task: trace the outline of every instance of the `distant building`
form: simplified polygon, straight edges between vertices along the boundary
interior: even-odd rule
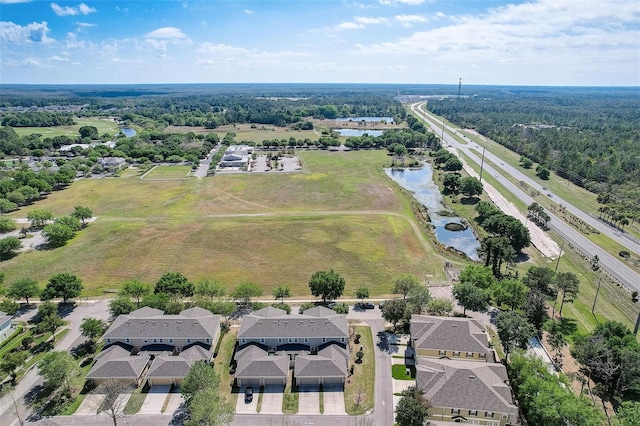
[[[10,337],[14,330],[14,327],[12,321],[12,316],[8,315],[4,312],[0,312],[0,343]]]
[[[219,168],[226,168],[230,167],[245,168],[248,166],[250,159],[251,155],[253,152],[253,147],[245,145],[230,145],[226,150],[219,164]]]
[[[306,310],[302,315],[287,315],[285,311],[276,308],[268,307],[244,316],[238,335],[238,348],[235,355],[236,367],[235,377],[238,386],[251,385],[285,385],[289,371],[292,368],[297,385],[323,384],[344,384],[348,374],[347,370],[349,357],[348,336],[348,327],[345,315],[323,307],[317,307]]]
[[[97,163],[104,168],[116,167],[117,168],[122,166],[126,164],[126,159],[121,157],[102,157],[97,160]]]

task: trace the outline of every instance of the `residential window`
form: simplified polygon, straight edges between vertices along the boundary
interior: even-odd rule
[[[208,337],[205,341],[206,343],[210,343],[210,339]]]
[[[264,338],[260,338],[260,343],[264,344],[265,343],[265,339]]]
[[[453,355],[454,357],[458,357],[460,356],[460,352],[458,351],[454,351]]]
[[[278,338],[278,343],[282,343],[283,341],[283,339],[282,338]]]
[[[453,414],[460,414],[460,409],[453,409],[452,407],[451,412]]]
[[[246,343],[246,339],[244,338],[242,338],[241,341],[241,343],[244,343],[242,344]]]
[[[467,352],[466,355],[466,357],[472,358],[473,357],[473,353],[471,352]]]
[[[159,341],[160,343],[164,343],[164,339],[162,338],[160,338]]]
[[[169,340],[169,343],[173,343],[173,339],[171,337]]]
[[[341,338],[341,342],[344,343],[345,342],[345,338],[343,338],[345,337]]]
[[[508,414],[502,414],[502,419],[508,419]]]
[[[304,343],[308,343],[309,341],[309,339],[305,337],[304,339]]]
[[[144,339],[144,342],[145,344],[148,343],[148,339]]]
[[[486,354],[485,353],[481,353],[480,356],[482,358],[486,358]]]
[[[111,339],[107,339],[107,343],[111,343]]]
[[[326,342],[326,338],[324,336],[322,339],[322,343],[325,343]]]
[[[186,341],[187,344],[191,343],[191,339],[189,338],[187,338]]]
[[[439,350],[439,355],[443,356],[446,355],[446,351],[442,350]]]
[[[156,337],[155,339],[154,337],[153,342],[153,343],[157,343],[158,342]]]
[[[476,416],[478,415],[478,411],[476,410],[470,410],[469,413],[470,416]]]
[[[501,424],[498,422],[487,422],[487,426],[498,426]]]
[[[494,412],[485,412],[485,417],[488,417],[493,418],[494,416]]]
[[[293,338],[288,338],[288,343],[292,343],[293,342]]]
[[[294,343],[298,343],[298,338],[294,338]]]
[[[126,338],[125,341],[126,343],[130,343],[130,339],[128,338]],[[109,338],[108,340],[110,340]]]

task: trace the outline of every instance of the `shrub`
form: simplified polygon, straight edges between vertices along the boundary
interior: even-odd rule
[[[0,311],[7,313],[9,315],[13,315],[20,309],[20,305],[17,302],[10,300],[5,299],[0,302]]]
[[[291,312],[291,308],[288,304],[284,303],[275,303],[271,305],[275,308],[281,309],[287,312],[287,314],[290,314]]]

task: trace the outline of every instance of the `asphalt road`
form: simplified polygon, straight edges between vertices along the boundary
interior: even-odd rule
[[[640,275],[587,238],[577,230],[550,212],[546,212],[551,216],[549,227],[555,231],[567,242],[590,258],[597,254],[599,261],[599,265],[605,272],[622,284],[632,290],[640,291]],[[495,169],[484,162],[483,173],[492,174],[508,191],[527,205],[531,204],[535,200],[503,176],[503,172],[509,174],[546,194],[551,194],[555,202],[561,202],[567,209],[580,218],[586,216],[596,223],[589,222],[592,226],[608,236],[612,229],[607,225],[583,213],[579,209],[556,196],[548,190],[542,190],[538,184],[512,167],[502,164],[503,160],[493,154],[485,152],[485,157],[490,159],[500,170]],[[467,145],[457,142],[451,134],[456,131],[445,124],[444,143],[463,152],[473,161],[480,165],[482,159],[470,150],[477,146],[469,141]],[[442,129],[442,122],[423,112],[418,106],[424,103],[418,103],[411,106],[413,112],[425,120],[434,130]],[[628,247],[630,242],[637,245],[635,242],[613,233],[614,240],[618,241]],[[581,212],[580,216],[574,212]],[[441,134],[439,130],[435,133]]]
[[[81,336],[79,327],[84,317],[90,317],[105,320],[108,318],[108,300],[99,300],[86,304],[77,306],[75,309],[61,312],[61,315],[64,320],[69,322],[70,329],[64,337],[55,343],[55,350],[60,351],[67,351],[87,340]],[[14,399],[18,404],[21,415],[21,418],[25,419],[28,413],[26,408],[23,403],[23,399],[26,393],[32,388],[43,383],[42,379],[39,375],[36,366],[25,374],[12,393]],[[11,396],[5,396],[0,401],[0,425],[4,426],[8,425],[19,424],[15,412],[16,407],[13,403]],[[36,311],[33,310],[28,312],[23,316],[18,317],[19,320],[25,320],[34,315]]]

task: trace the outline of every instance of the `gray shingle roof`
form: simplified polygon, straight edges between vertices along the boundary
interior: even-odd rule
[[[337,377],[346,377],[347,373],[348,360],[349,356],[345,349],[337,345],[329,345],[315,355],[301,355],[296,357],[294,372],[295,378]]]
[[[305,311],[302,315],[298,314],[286,315],[283,310],[281,315],[276,315],[274,310],[261,310],[243,317],[240,329],[238,333],[238,339],[246,338],[250,339],[263,338],[328,337],[336,338],[341,337],[348,337],[348,327],[345,315],[335,313],[335,311],[319,307]],[[311,311],[311,315],[306,314]],[[319,308],[324,310],[317,310]]]
[[[267,351],[256,345],[251,344],[238,351],[236,355],[237,364],[236,368],[235,377],[240,379],[255,378],[286,378],[289,370],[289,358],[286,354],[276,355],[269,355]]]
[[[121,340],[128,338],[191,338],[198,339],[213,338],[220,323],[221,316],[200,308],[192,308],[184,311],[178,315],[163,315],[162,311],[146,307],[137,310],[128,315],[119,315],[102,337],[106,339]]]
[[[189,372],[192,364],[186,359],[179,356],[157,356],[153,361],[147,374],[147,378],[184,378]]]
[[[411,338],[415,348],[468,352],[485,353],[489,356],[491,352],[486,334],[481,324],[476,320],[472,319],[440,317],[417,315],[412,315],[410,326]]]
[[[88,379],[105,378],[135,379],[139,378],[151,358],[148,356],[130,356],[130,352],[125,347],[116,344],[108,347],[96,356],[96,362],[87,375]]]
[[[517,414],[517,409],[513,402],[509,386],[505,383],[507,379],[506,369],[502,364],[442,359],[420,359],[416,368],[416,386],[425,391],[425,398],[429,400],[434,407],[444,407],[462,409]]]

